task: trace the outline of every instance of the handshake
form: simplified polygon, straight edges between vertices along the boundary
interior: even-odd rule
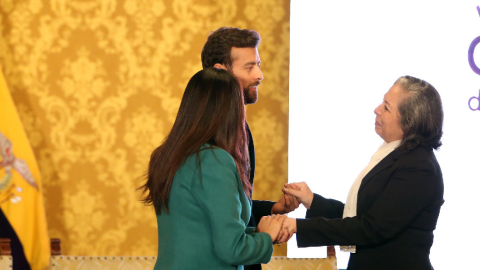
[[[284,194],[280,200],[272,207],[271,215],[262,217],[256,229],[257,232],[264,232],[270,235],[273,243],[278,243],[278,244],[286,242],[297,232],[296,219],[292,218],[288,218],[286,214],[298,208],[299,204],[303,204],[308,209],[310,209],[314,196],[307,184],[305,182],[286,184],[282,190]]]

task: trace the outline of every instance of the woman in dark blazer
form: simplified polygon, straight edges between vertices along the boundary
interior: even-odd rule
[[[288,219],[283,223],[288,230],[296,232],[298,247],[341,245],[351,253],[348,266],[349,270],[366,269],[364,270],[387,269],[423,270],[432,269],[429,258],[430,249],[433,243],[433,234],[442,204],[444,187],[441,170],[432,150],[441,146],[443,112],[440,97],[434,87],[422,80],[407,75],[398,79],[384,97],[384,102],[375,110],[376,118],[375,129],[385,142],[353,185],[346,204],[332,199],[327,199],[317,194],[313,194],[305,183],[292,184],[285,187],[284,192],[297,197],[308,208],[306,219]]]
[[[147,194],[143,202],[154,205],[157,217],[159,244],[157,261],[154,269],[243,269],[243,265],[263,263],[269,262],[273,251],[272,243],[277,237],[286,216],[263,217],[256,228],[247,228],[251,210],[251,201],[249,197],[252,188],[248,179],[249,174],[245,126],[245,112],[242,89],[234,76],[224,70],[213,68],[207,68],[194,75],[187,85],[173,128],[163,143],[151,155],[146,183],[142,188]]]

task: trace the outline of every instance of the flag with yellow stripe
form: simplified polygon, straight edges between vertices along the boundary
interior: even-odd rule
[[[6,237],[12,240],[13,269],[25,269],[38,270],[49,269],[50,253],[50,247],[45,214],[40,175],[34,154],[24,130],[2,73],[0,71],[0,209],[0,237]]]

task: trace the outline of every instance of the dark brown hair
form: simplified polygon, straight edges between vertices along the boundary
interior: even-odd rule
[[[443,134],[443,110],[440,95],[434,87],[426,81],[410,76],[402,76],[394,83],[399,85],[406,94],[406,97],[401,100],[399,104],[400,124],[404,135],[400,145],[397,149],[401,152],[407,152],[419,146],[430,148],[437,149],[442,145],[441,138]]]
[[[222,27],[210,34],[202,50],[201,59],[203,68],[213,67],[216,63],[223,64],[229,70],[231,70],[234,58],[232,60],[231,51],[232,47],[243,48],[257,48],[261,39],[259,33],[253,30],[243,29],[228,27]]]
[[[225,150],[233,157],[246,194],[250,197],[251,191],[251,185],[247,178],[248,164],[246,149],[245,116],[245,110],[242,90],[236,78],[224,69],[209,68],[198,72],[191,78],[185,90],[175,122],[169,134],[161,145],[152,152],[145,183],[140,189],[147,194],[142,201],[148,205],[153,204],[158,215],[163,207],[168,212],[169,193],[177,170],[189,155],[196,154],[197,166],[200,166],[199,150],[206,142],[213,147],[217,147]]]

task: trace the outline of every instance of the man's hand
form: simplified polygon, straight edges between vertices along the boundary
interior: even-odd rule
[[[271,213],[272,214],[285,214],[290,212],[298,208],[299,206],[299,202],[297,198],[293,196],[286,194],[284,194],[272,208]]]
[[[300,182],[302,183],[297,183],[285,184],[283,190],[284,193],[295,197],[299,200],[297,201],[301,203],[309,210],[314,197],[313,193],[305,182]]]

